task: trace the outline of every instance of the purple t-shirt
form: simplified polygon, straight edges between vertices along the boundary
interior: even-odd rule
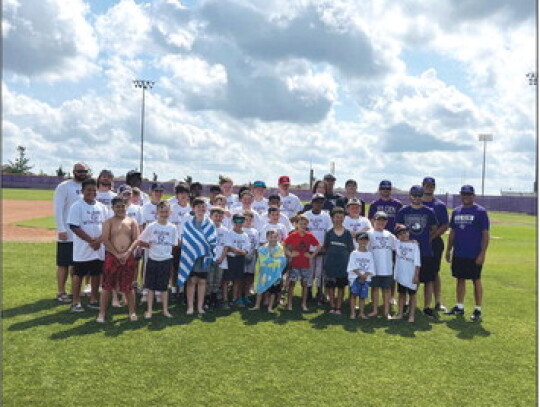
[[[371,203],[368,214],[368,218],[372,220],[376,212],[380,211],[384,211],[388,216],[388,221],[385,229],[393,233],[395,227],[396,221],[395,219],[396,215],[403,206],[401,202],[396,199],[392,198],[388,200],[379,199]]]
[[[396,217],[396,222],[404,224],[409,227],[410,239],[418,241],[420,248],[420,253],[422,257],[433,257],[433,252],[430,237],[430,231],[433,225],[437,226],[437,220],[433,210],[425,206],[416,209],[409,206],[404,206],[398,213]]]
[[[454,231],[454,256],[466,258],[476,258],[481,251],[482,235],[484,230],[489,230],[489,220],[486,209],[476,204],[469,207],[465,207],[461,205],[454,209],[451,217],[450,226]]]
[[[444,225],[449,223],[449,219],[446,205],[439,199],[435,199],[431,201],[423,202],[424,206],[426,206],[433,209],[439,225]]]

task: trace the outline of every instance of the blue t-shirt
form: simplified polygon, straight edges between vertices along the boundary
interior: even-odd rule
[[[433,210],[425,206],[416,209],[409,206],[404,206],[398,213],[396,217],[396,222],[404,224],[409,227],[410,239],[418,241],[420,248],[421,257],[433,257],[433,252],[430,237],[430,231],[433,226],[437,226],[437,220]]]
[[[446,205],[439,199],[435,199],[431,201],[423,202],[424,206],[430,207],[434,211],[437,221],[439,225],[445,225],[449,223],[449,219]]]
[[[379,211],[383,211],[387,214],[388,218],[387,224],[385,229],[393,233],[395,227],[396,221],[396,215],[403,206],[401,202],[396,199],[392,198],[388,200],[379,199],[371,203],[369,208],[368,217],[370,220],[374,218],[375,213]]]
[[[476,203],[469,207],[459,206],[454,209],[451,217],[450,226],[454,231],[454,256],[466,258],[476,258],[481,251],[482,235],[484,230],[489,230],[489,220],[486,209]]]

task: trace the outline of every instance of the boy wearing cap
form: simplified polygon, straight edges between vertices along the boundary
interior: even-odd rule
[[[227,234],[225,242],[225,251],[227,255],[227,259],[228,269],[224,272],[223,279],[226,282],[232,282],[233,286],[233,304],[240,307],[248,305],[247,299],[241,298],[241,286],[244,280],[245,260],[251,244],[248,235],[242,229],[245,218],[242,214],[234,214],[232,219],[233,225],[233,229]],[[224,301],[227,301],[227,294],[224,292]]]
[[[382,180],[379,185],[379,199],[371,202],[368,214],[368,218],[373,221],[375,212],[384,211],[388,215],[388,220],[386,226],[386,230],[393,231],[396,223],[395,218],[400,209],[403,207],[402,203],[398,200],[391,197],[392,185],[390,181],[386,180]]]
[[[360,213],[363,218],[365,215],[365,202],[358,196],[357,191],[357,182],[353,179],[348,179],[345,184],[345,195],[337,200],[336,205],[345,209],[346,213],[348,213],[347,204],[351,199],[355,199],[359,201],[360,207]]]
[[[375,268],[373,254],[368,250],[369,240],[369,234],[365,232],[359,232],[356,236],[357,249],[350,254],[347,270],[350,288],[350,319],[356,319],[356,298],[359,298],[359,318],[364,319],[368,318],[365,314],[365,300],[368,296],[369,286],[371,279],[375,274]]]
[[[266,184],[262,181],[255,181],[253,184],[253,189],[254,197],[252,205],[253,210],[257,212],[259,215],[263,215],[267,212],[268,206],[268,200],[264,196],[264,192],[266,188]]]
[[[297,215],[297,229],[288,235],[284,241],[285,249],[285,253],[291,260],[291,269],[289,272],[289,283],[287,289],[287,310],[292,310],[292,300],[296,281],[301,281],[302,287],[302,303],[301,307],[303,311],[307,311],[307,291],[313,277],[312,269],[310,267],[310,261],[313,261],[315,257],[322,248],[318,240],[308,229],[309,219],[304,215]]]
[[[323,179],[326,183],[327,187],[327,191],[325,195],[325,199],[331,204],[332,210],[336,205],[338,200],[342,198],[342,194],[334,192],[334,189],[336,178],[333,174],[329,173],[325,175]]]
[[[289,219],[293,216],[302,211],[303,206],[299,198],[295,195],[289,192],[290,182],[290,178],[287,176],[280,176],[278,180],[279,195],[281,200],[281,210]]]
[[[419,276],[419,282],[424,284],[424,314],[430,317],[435,317],[435,311],[430,307],[433,294],[433,282],[435,281],[436,275],[431,239],[437,228],[437,220],[433,210],[423,205],[422,201],[423,193],[423,188],[419,185],[415,185],[410,188],[409,196],[411,204],[402,208],[398,213],[396,218],[396,222],[406,225],[409,229],[410,237],[414,240],[418,241],[420,246],[421,266]]]
[[[483,290],[481,280],[481,274],[490,237],[489,230],[490,224],[486,209],[474,202],[475,198],[474,188],[470,185],[464,185],[461,189],[460,193],[462,204],[455,208],[451,216],[450,226],[451,230],[446,251],[446,260],[451,263],[452,275],[456,280],[456,296],[457,304],[446,314],[451,315],[464,315],[464,300],[466,288],[466,280],[473,280],[475,308],[471,318],[474,322],[481,320],[482,314],[481,310]]]
[[[315,236],[318,241],[320,246],[323,246],[326,231],[332,228],[333,224],[329,214],[322,210],[325,198],[323,194],[317,193],[312,196],[312,209],[304,213],[304,214],[309,220],[308,230]],[[312,285],[314,280],[315,280],[317,287],[317,297],[319,302],[323,302],[325,298],[323,291],[323,276],[322,272],[324,255],[319,252],[317,256],[313,257],[311,263],[312,277],[309,282],[308,287],[308,297],[311,298]]]
[[[435,310],[445,312],[446,308],[441,301],[441,287],[440,270],[441,260],[444,249],[444,245],[442,237],[448,229],[449,225],[448,213],[446,205],[439,199],[435,198],[434,194],[435,188],[435,179],[432,177],[425,177],[423,180],[422,185],[424,192],[422,199],[423,205],[433,209],[439,225],[433,235],[432,243],[434,262],[434,266],[436,273],[436,277],[433,286],[435,305]]]
[[[346,204],[346,210],[348,214],[345,218],[344,223],[343,222],[345,228],[350,231],[354,238],[357,234],[361,232],[365,232],[371,229],[371,224],[368,219],[361,215],[361,201],[356,198],[350,198]]]
[[[369,249],[373,255],[375,267],[375,276],[372,277],[371,285],[372,289],[372,302],[373,308],[369,316],[376,316],[378,313],[379,287],[383,292],[383,316],[389,320],[390,314],[390,302],[391,288],[393,285],[393,265],[392,256],[395,245],[396,239],[394,235],[385,229],[388,220],[388,216],[384,211],[375,212],[374,219],[374,229],[368,232],[369,238]]]
[[[409,315],[408,322],[414,322],[417,302],[416,297],[417,286],[419,282],[419,275],[421,263],[419,246],[416,241],[409,240],[409,231],[407,226],[398,223],[395,228],[395,234],[398,240],[395,247],[396,253],[396,259],[394,267],[394,274],[397,284],[397,288],[399,295],[398,308],[398,312],[393,319],[402,319],[407,295],[409,296]]]

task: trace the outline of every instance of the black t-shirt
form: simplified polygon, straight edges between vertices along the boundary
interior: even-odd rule
[[[347,267],[350,253],[354,250],[354,247],[352,235],[349,230],[345,229],[344,233],[340,236],[336,235],[333,228],[326,232],[324,242],[325,254],[324,265],[325,275],[330,278],[347,277]]]

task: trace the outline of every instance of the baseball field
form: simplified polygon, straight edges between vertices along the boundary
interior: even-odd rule
[[[484,289],[483,322],[470,322],[469,317],[473,309],[471,285],[467,287],[465,318],[443,316],[433,320],[418,314],[416,323],[375,319],[350,321],[346,315],[327,314],[313,303],[308,313],[280,309],[275,315],[243,309],[210,312],[203,316],[185,316],[185,307],[175,304],[170,308],[175,318],[169,319],[156,315],[150,320],[129,321],[124,309],[109,309],[113,317],[105,324],[95,323],[96,311],[69,313],[69,306],[56,303],[54,226],[50,191],[3,190],[3,405],[8,406],[277,406],[531,406],[536,404],[537,283],[536,278],[536,217],[515,214],[491,213],[491,240],[483,275]],[[448,306],[454,305],[454,283],[447,263],[442,269],[444,303]]]

